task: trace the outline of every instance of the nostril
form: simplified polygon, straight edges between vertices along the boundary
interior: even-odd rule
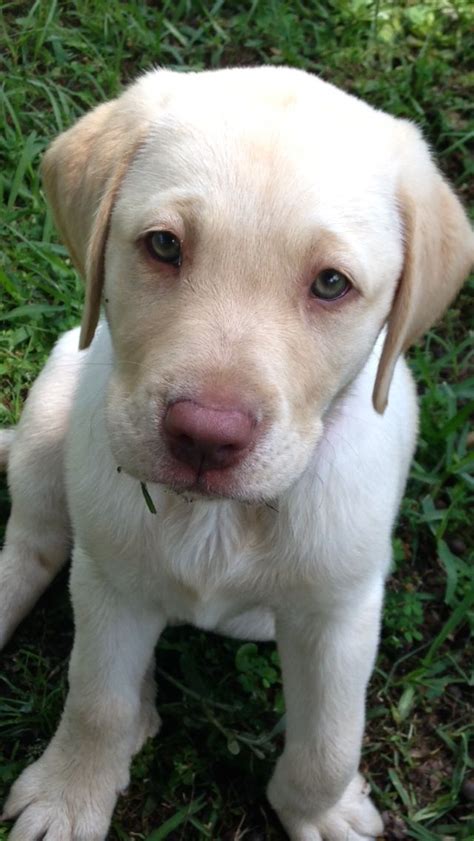
[[[223,463],[227,460],[229,460],[235,455],[242,452],[244,449],[234,444],[227,444],[213,448],[213,446],[205,448],[206,452],[211,453],[215,459]]]
[[[179,435],[177,435],[177,440],[181,443],[186,446],[190,446],[193,444],[193,440],[190,436],[183,434]]]

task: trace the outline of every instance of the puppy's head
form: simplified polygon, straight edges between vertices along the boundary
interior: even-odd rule
[[[249,500],[269,499],[290,485],[305,469],[321,435],[326,411],[362,368],[384,324],[388,328],[372,397],[376,411],[383,413],[396,358],[440,316],[458,289],[474,258],[474,238],[461,206],[437,170],[417,130],[300,71],[264,68],[193,74],[149,72],[119,99],[99,107],[54,142],[44,161],[45,186],[60,231],[87,285],[81,344],[85,348],[92,339],[103,301],[116,358],[107,400],[107,419],[111,445],[118,463],[140,480],[161,482],[176,488]]]

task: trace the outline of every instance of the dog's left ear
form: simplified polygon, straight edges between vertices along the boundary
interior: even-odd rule
[[[377,412],[383,413],[387,404],[388,393],[395,365],[399,356],[439,318],[455,296],[474,263],[474,232],[459,201],[432,161],[427,146],[418,130],[408,122],[398,121],[400,136],[400,155],[402,160],[399,189],[399,198],[404,234],[405,257],[403,271],[388,320],[387,333],[377,373],[373,395],[373,404]]]

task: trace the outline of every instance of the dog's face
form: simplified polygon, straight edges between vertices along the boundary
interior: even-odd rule
[[[334,139],[350,131],[343,112],[320,114],[318,120],[308,118],[304,103],[247,105],[246,111],[224,97],[208,106],[204,95],[191,112],[172,101],[141,148],[123,182],[112,216],[105,261],[105,299],[117,362],[108,397],[107,415],[111,441],[118,464],[138,478],[252,500],[272,497],[295,480],[305,468],[322,431],[324,413],[336,395],[353,379],[368,355],[387,315],[403,262],[402,236],[393,175],[386,173],[374,136],[364,142],[356,128],[351,145]],[[202,417],[211,439],[196,443]]]
[[[418,250],[427,251],[428,243],[417,244],[415,199],[407,195],[407,169],[419,188],[416,162],[422,171],[423,229],[428,229],[426,203],[441,202],[446,217],[435,224],[456,266],[443,297],[434,285],[428,321],[455,291],[470,256],[452,257],[453,246],[469,230],[456,200],[438,176],[414,130],[304,73],[266,69],[188,75],[150,73],[121,99],[129,103],[113,113],[107,131],[130,133],[129,145],[107,153],[96,223],[69,244],[79,266],[88,263],[89,293],[85,330],[86,344],[94,325],[99,298],[103,294],[116,360],[107,398],[107,425],[117,464],[140,480],[164,483],[178,490],[256,501],[270,499],[291,485],[305,469],[322,434],[325,412],[363,366],[395,300],[401,313],[392,316],[375,398],[382,408],[396,356],[424,324],[413,278],[399,279],[422,270]],[[61,137],[49,154],[54,160],[46,175],[57,191]],[[79,140],[90,152],[91,135],[98,151],[108,120]],[[56,195],[56,210],[66,241],[75,235]],[[94,194],[98,175],[89,187],[76,187]]]

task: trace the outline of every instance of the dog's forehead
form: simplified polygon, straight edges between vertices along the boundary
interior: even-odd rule
[[[125,179],[116,215],[129,230],[148,223],[156,210],[197,205],[205,219],[207,208],[212,207],[212,216],[231,223],[257,220],[260,226],[284,227],[291,218],[292,227],[323,227],[336,233],[360,230],[378,235],[397,226],[396,188],[398,175],[394,119],[315,77],[299,72],[265,68],[257,70],[234,70],[192,74],[155,73],[144,78],[142,95],[149,118],[149,132]]]

